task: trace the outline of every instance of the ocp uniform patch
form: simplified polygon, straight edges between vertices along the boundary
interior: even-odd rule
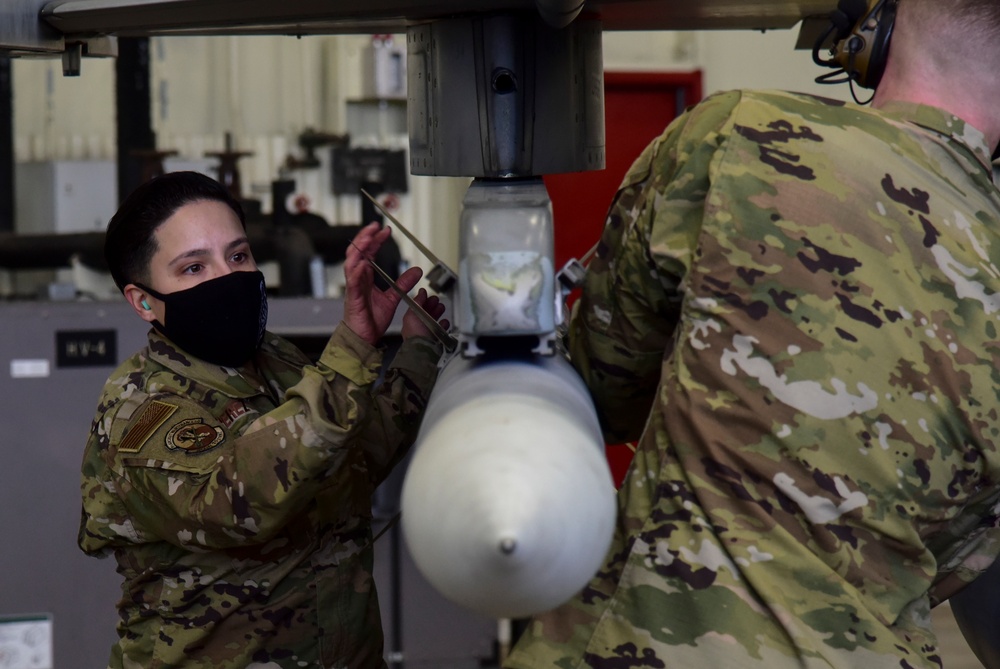
[[[169,429],[165,439],[165,446],[172,451],[183,451],[189,454],[196,454],[205,452],[220,444],[226,438],[222,427],[209,425],[202,418],[190,418],[181,421]]]
[[[177,410],[179,406],[156,400],[147,403],[139,417],[128,427],[117,448],[118,452],[133,453],[138,452],[146,442],[167,419]]]
[[[253,411],[243,399],[235,399],[227,404],[223,411],[222,416],[218,418],[226,428],[231,428],[234,423],[241,417]]]

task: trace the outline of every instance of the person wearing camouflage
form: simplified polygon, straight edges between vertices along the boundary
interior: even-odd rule
[[[244,231],[242,209],[216,181],[193,173],[172,173],[150,181],[129,196],[109,225],[105,251],[116,282],[141,319],[152,323],[148,346],[123,363],[110,377],[101,396],[83,460],[80,547],[91,556],[114,556],[123,581],[117,642],[112,649],[108,667],[384,668],[379,608],[372,578],[371,494],[414,439],[441,352],[423,324],[408,312],[402,322],[404,342],[376,389],[383,354],[377,346],[400,300],[394,292],[376,290],[365,256],[373,254],[390,233],[373,224],[361,230],[346,257],[345,315],[314,365],[291,343],[265,331],[266,297]],[[444,313],[441,303],[421,290],[415,299],[437,319]],[[408,291],[419,278],[419,270],[403,273],[398,284]]]
[[[738,91],[715,94],[677,118],[635,161],[615,198],[568,335],[571,357],[593,394],[609,442],[639,439],[633,463],[620,490],[618,526],[604,564],[585,589],[563,606],[533,618],[505,665],[508,669],[741,668],[929,669],[942,666],[929,611],[987,569],[1000,549],[1000,417],[997,400],[1000,383],[1000,194],[992,181],[991,152],[1000,140],[1000,2],[901,0],[887,70],[872,109],[791,93]]]

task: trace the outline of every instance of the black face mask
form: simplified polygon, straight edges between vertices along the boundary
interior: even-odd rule
[[[165,303],[164,319],[166,326],[155,319],[151,325],[184,351],[207,362],[230,367],[240,367],[253,356],[262,341],[266,325],[268,308],[263,274],[259,271],[237,271],[199,284],[191,288],[163,295],[140,284],[135,285]]]

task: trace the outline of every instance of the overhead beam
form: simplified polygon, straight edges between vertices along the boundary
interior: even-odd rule
[[[0,49],[10,53],[33,53],[60,52],[64,49],[62,35],[40,19],[40,13],[47,0],[2,0],[0,8]]]
[[[535,11],[535,0],[349,0],[56,0],[45,6],[42,16],[48,24],[64,35],[89,35],[147,36],[173,34],[287,34],[291,35],[390,32],[403,32],[409,26],[439,18],[478,13]],[[828,14],[835,6],[835,0],[588,0],[583,13],[600,19],[605,30],[767,29],[792,27],[805,17]]]

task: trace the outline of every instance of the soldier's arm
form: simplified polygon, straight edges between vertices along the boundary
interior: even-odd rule
[[[108,519],[108,531],[120,532],[126,540],[139,541],[158,539],[188,547],[221,548],[268,541],[320,491],[328,489],[343,496],[343,507],[352,508],[372,491],[364,473],[364,457],[355,440],[372,414],[371,384],[376,380],[382,355],[343,326],[337,329],[316,365],[304,368],[302,380],[286,392],[286,401],[269,413],[226,427],[197,403],[178,395],[162,393],[154,396],[127,417],[127,427],[122,430],[123,416],[111,422],[110,441],[115,486],[124,522]],[[169,414],[153,432],[130,440],[129,433],[142,423],[150,407]],[[347,470],[348,476],[334,476]]]
[[[370,477],[374,486],[380,484],[399,460],[404,456],[416,438],[422,416],[438,373],[437,364],[442,352],[441,346],[433,340],[423,337],[411,337],[405,340],[386,370],[384,379],[374,394],[371,418],[366,424],[359,439],[365,454]]]
[[[636,159],[610,209],[598,250],[589,267],[581,300],[575,306],[568,339],[572,362],[589,386],[608,442],[632,441],[641,434],[659,381],[663,359],[672,347],[682,299],[681,286],[696,249],[710,178],[711,161],[723,136],[719,129],[728,122],[729,113],[739,96],[735,93],[719,95],[712,104],[703,104],[678,119]]]
[[[655,305],[665,303],[666,296],[655,281],[650,280],[655,270],[641,249],[642,244],[633,216],[644,216],[645,184],[636,184],[619,191],[609,214],[598,251],[588,268],[581,298],[574,308],[569,331],[570,359],[590,390],[606,439],[614,444],[637,439],[645,422],[660,375],[660,365],[674,325],[662,317]]]

